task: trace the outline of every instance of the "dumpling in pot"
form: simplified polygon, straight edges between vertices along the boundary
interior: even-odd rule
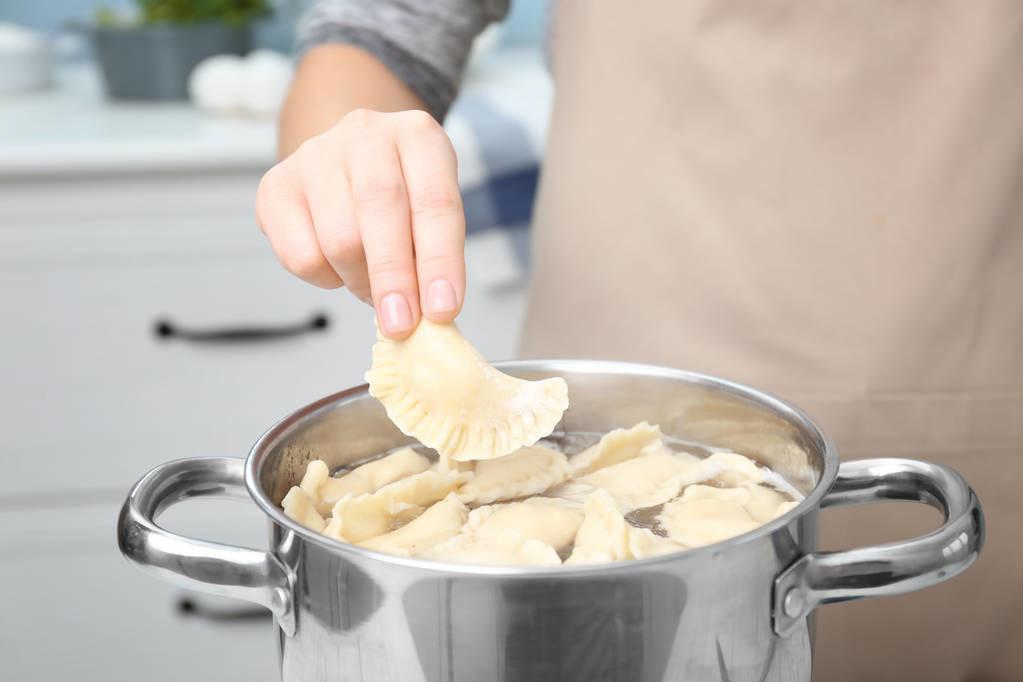
[[[631,526],[619,511],[614,499],[607,492],[598,489],[587,498],[584,505],[585,516],[576,536],[574,549],[566,564],[586,564],[645,558],[681,551],[683,547],[648,530]]]
[[[413,556],[429,548],[446,541],[458,534],[465,523],[469,514],[468,509],[453,492],[442,500],[434,504],[419,516],[400,528],[390,532],[359,543],[363,547],[386,553],[404,556]]]
[[[299,486],[315,504],[320,514],[328,514],[336,502],[346,495],[359,495],[373,492],[387,484],[426,470],[430,465],[429,459],[411,448],[406,447],[381,458],[361,465],[337,478],[331,477],[327,465],[321,460],[311,461]]]
[[[763,485],[750,485],[746,486],[749,497],[744,506],[753,518],[761,523],[765,523],[785,513],[796,506],[797,502],[788,499],[778,491]]]
[[[570,460],[572,475],[576,477],[590,473],[598,469],[613,465],[639,456],[650,446],[661,442],[661,433],[658,426],[643,421],[628,429],[618,428],[604,435],[599,442],[574,456]]]
[[[457,491],[464,503],[486,504],[497,501],[513,499],[538,494],[565,481],[569,474],[569,464],[564,454],[542,446],[533,446],[523,448],[509,455],[495,459],[476,462],[474,475]]]
[[[540,540],[522,537],[518,532],[506,531],[484,540],[475,540],[465,535],[457,536],[424,552],[422,557],[442,561],[486,565],[516,565],[555,566],[561,564],[561,560],[554,548]]]
[[[317,511],[313,503],[299,486],[293,486],[283,499],[281,505],[286,516],[317,532],[321,532],[326,525],[326,521]]]
[[[401,431],[438,451],[443,459],[480,460],[501,457],[533,443],[552,432],[568,405],[567,384],[560,378],[528,381],[509,376],[493,368],[460,334],[454,324],[435,324],[424,318],[410,337],[402,341],[393,341],[380,335],[373,349],[373,365],[366,375],[370,393],[384,405],[390,418]]]
[[[733,487],[762,482],[764,478],[764,472],[753,460],[740,454],[732,452],[718,452],[711,455],[704,460],[706,466],[715,470],[714,475],[708,478],[714,478],[723,485]]]
[[[326,535],[349,543],[359,543],[394,530],[399,515],[415,508],[424,508],[444,498],[456,488],[462,477],[456,472],[441,472],[428,470],[389,484],[372,493],[355,496],[347,496],[338,501],[333,510],[333,517],[322,532]]]
[[[698,472],[701,460],[690,455],[658,453],[641,456],[599,469],[570,483],[566,488],[583,489],[579,485],[605,490],[617,503],[619,509],[627,512],[635,509],[659,505],[678,496],[683,484],[688,483],[694,472]]]
[[[474,542],[492,543],[505,533],[511,532],[519,534],[522,538],[539,540],[559,551],[571,545],[584,516],[582,510],[562,500],[535,497],[523,501],[482,507],[472,511],[462,533]]]
[[[679,499],[666,504],[657,520],[672,540],[688,547],[697,547],[722,541],[750,531],[762,525],[744,506],[750,499],[749,491],[742,488],[725,489],[702,485],[692,485],[687,488]]]

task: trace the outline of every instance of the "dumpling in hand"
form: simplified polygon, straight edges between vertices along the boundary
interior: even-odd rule
[[[283,499],[281,505],[286,516],[317,532],[321,532],[326,525],[326,521],[317,511],[313,503],[300,487],[295,486],[290,489]]]
[[[680,551],[684,548],[669,540],[656,535],[649,530],[632,527],[619,511],[614,499],[606,492],[598,489],[587,498],[584,505],[585,516],[576,536],[573,551],[566,564],[585,564],[647,558]]]
[[[525,539],[539,540],[559,551],[570,546],[583,519],[583,511],[563,501],[549,498],[531,498],[524,501],[481,507],[472,511],[462,533],[474,542],[492,543],[505,533],[513,532]]]
[[[741,488],[722,489],[703,485],[692,485],[687,488],[679,499],[666,504],[657,520],[672,540],[688,547],[696,547],[719,542],[750,531],[762,525],[749,512],[744,505],[749,502],[750,494],[748,490]]]
[[[438,451],[442,458],[461,461],[497,458],[532,444],[551,433],[568,406],[567,385],[562,378],[527,381],[509,376],[493,368],[460,334],[454,324],[435,324],[424,318],[410,337],[402,341],[392,341],[380,335],[373,349],[373,365],[366,375],[370,393],[384,405],[390,418],[403,433]]]
[[[683,484],[688,482],[686,475],[698,470],[701,460],[690,455],[670,454],[658,452],[641,456],[599,469],[570,483],[568,487],[588,486],[601,489],[609,493],[623,511],[659,505],[678,496]]]
[[[336,502],[346,495],[359,495],[373,492],[389,483],[426,470],[430,465],[429,459],[411,448],[406,447],[386,456],[359,466],[337,478],[331,477],[327,466],[321,459],[309,462],[304,476],[299,486],[315,504],[320,514],[328,514]]]
[[[492,502],[536,495],[564,481],[568,476],[568,463],[564,454],[542,446],[532,446],[523,448],[509,455],[495,459],[476,462],[475,471],[466,483],[459,488],[458,495],[466,503],[487,504]]]
[[[463,535],[457,536],[424,552],[422,557],[442,561],[486,565],[516,565],[555,566],[561,564],[561,560],[554,548],[538,539],[523,538],[520,534],[513,531],[506,531],[484,541],[478,541]]]
[[[661,441],[661,433],[658,426],[643,421],[628,429],[618,428],[604,435],[599,442],[574,456],[570,460],[572,475],[578,477],[602,468],[641,456],[646,448]]]
[[[455,494],[451,493],[441,501],[434,504],[419,516],[398,529],[359,543],[363,547],[386,553],[404,556],[413,556],[429,548],[446,541],[458,534],[465,523],[469,514],[467,507],[459,500]]]
[[[424,508],[444,498],[456,488],[462,476],[455,472],[424,471],[382,487],[374,493],[344,497],[333,507],[333,517],[324,530],[325,535],[350,543],[358,543],[395,530],[396,520],[401,513],[418,508]]]

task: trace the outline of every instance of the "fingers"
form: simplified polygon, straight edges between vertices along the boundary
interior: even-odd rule
[[[370,286],[364,251],[356,219],[349,180],[340,164],[323,159],[313,159],[304,166],[303,179],[313,225],[320,250],[329,264],[344,282],[350,292],[364,302],[371,303]],[[309,153],[320,155],[323,151],[312,151]]]
[[[348,113],[333,129],[308,140],[300,149],[265,174],[257,194],[257,219],[279,259],[289,271],[318,286],[332,288],[345,285],[360,299],[374,304],[382,333],[397,340],[406,337],[415,327],[423,313],[435,322],[450,322],[459,313],[465,296],[464,216],[457,180],[457,164],[451,144],[440,125],[424,112],[413,111],[388,114],[359,110]]]
[[[291,273],[310,283],[323,288],[336,288],[342,285],[342,280],[323,255],[304,196],[289,168],[282,168],[280,164],[263,176],[257,194],[257,221],[271,243],[272,248],[282,265]]]
[[[355,216],[365,253],[371,293],[381,329],[389,338],[400,339],[406,337],[418,324],[420,316],[419,298],[407,195],[397,151],[392,138],[386,135],[369,133],[356,139],[348,156],[348,170]]]
[[[406,112],[404,124],[399,128],[397,149],[407,190],[421,310],[425,316],[438,323],[451,322],[457,315],[464,299],[465,281],[464,247],[465,221],[457,180],[457,164],[454,151],[446,134],[432,117],[422,112]]]

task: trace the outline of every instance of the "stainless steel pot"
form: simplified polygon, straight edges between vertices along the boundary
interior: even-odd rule
[[[945,467],[906,459],[879,459],[839,464],[833,446],[805,415],[780,400],[746,387],[709,377],[650,366],[588,361],[543,361],[504,364],[503,370],[527,378],[559,375],[568,381],[572,404],[563,421],[563,431],[599,433],[646,419],[674,438],[738,450],[781,473],[807,495],[796,509],[751,533],[714,545],[666,557],[605,565],[551,569],[476,567],[394,557],[338,543],[299,526],[284,516],[277,504],[314,457],[336,467],[408,442],[362,386],[319,400],[279,422],[256,443],[247,459],[203,458],[172,461],[149,472],[133,488],[119,518],[119,541],[122,554],[145,569],[185,587],[250,601],[268,607],[275,616],[282,676],[285,681],[344,680],[374,682],[704,681],[708,680],[795,681],[811,679],[814,608],[824,603],[913,591],[953,577],[976,560],[984,538],[983,514],[975,494],[957,473]],[[821,508],[891,499],[927,502],[945,513],[944,526],[928,535],[899,543],[832,553],[816,553],[817,516]],[[251,497],[270,518],[270,551],[226,546],[174,535],[154,523],[167,506],[201,495]]]

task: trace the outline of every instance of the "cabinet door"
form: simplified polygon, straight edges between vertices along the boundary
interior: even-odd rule
[[[181,218],[149,221],[146,232],[175,233],[175,243],[157,251],[130,226],[114,221],[84,226],[36,225],[27,245],[36,250],[0,270],[0,315],[5,320],[0,369],[0,392],[5,414],[5,475],[0,478],[0,496],[25,497],[41,487],[57,492],[103,489],[122,491],[149,468],[166,460],[197,455],[244,456],[253,442],[279,418],[318,398],[363,382],[375,336],[371,309],[341,290],[324,292],[284,272],[247,218],[219,218],[214,224]],[[493,274],[514,267],[511,251],[498,240],[471,241],[466,252],[473,281],[460,325],[489,358],[509,358],[515,349],[524,295],[521,289],[503,289]],[[279,338],[241,336],[218,340],[159,336],[160,321],[187,332],[211,333],[242,329],[270,331],[309,324],[315,315],[325,315],[329,326]],[[60,246],[52,253],[38,246],[43,239]],[[208,231],[219,231],[215,240],[202,237]],[[117,248],[115,255],[103,255],[106,248]]]
[[[69,679],[117,682],[159,682],[244,680],[254,682],[279,680],[277,646],[271,616],[262,609],[237,602],[184,592],[130,566],[118,553],[113,530],[120,504],[109,501],[68,509],[0,512],[0,596],[4,605],[4,617],[0,619],[0,654],[4,667],[4,679],[52,681]],[[255,506],[222,501],[194,500],[184,507],[172,508],[161,521],[173,530],[257,547],[265,546],[266,524]]]

